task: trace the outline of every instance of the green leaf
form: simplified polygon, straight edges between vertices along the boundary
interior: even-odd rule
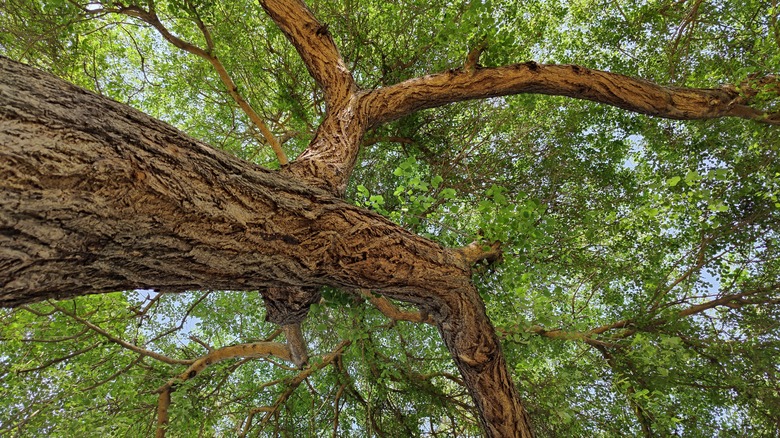
[[[456,196],[456,192],[454,189],[450,188],[445,188],[440,194],[441,198],[448,199],[454,199]]]

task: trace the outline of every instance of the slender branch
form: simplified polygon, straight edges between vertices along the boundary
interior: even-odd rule
[[[228,359],[237,358],[256,358],[270,356],[275,356],[287,360],[291,360],[289,350],[285,344],[270,342],[255,342],[224,347],[210,352],[193,362],[189,368],[157,389],[160,394],[158,398],[156,438],[164,438],[169,419],[169,409],[171,401],[171,395],[178,385],[195,377],[209,366]]]
[[[196,24],[203,34],[207,44],[207,49],[203,49],[174,35],[164,26],[154,10],[147,11],[137,6],[132,6],[113,8],[106,8],[86,12],[93,13],[115,13],[137,18],[155,28],[165,40],[180,49],[197,56],[209,62],[214,68],[229,94],[251,121],[260,131],[275,153],[281,165],[287,165],[289,161],[279,142],[259,115],[238,91],[238,87],[222,63],[214,53],[214,44],[210,33],[195,11]]]
[[[16,372],[20,373],[26,373],[41,370],[58,363],[66,361],[72,358],[90,351],[105,344],[105,341],[100,341],[95,343],[78,350],[72,352],[64,356],[49,360],[38,366],[31,368],[20,369]]]
[[[361,294],[384,315],[395,321],[407,321],[417,323],[425,323],[431,325],[435,325],[435,322],[431,316],[425,312],[405,311],[400,309],[384,296],[376,296],[367,290],[361,290]]]
[[[610,105],[642,114],[682,120],[734,117],[749,119],[770,124],[780,124],[780,113],[770,113],[747,106],[749,102],[742,95],[746,91],[732,86],[710,89],[664,87],[648,81],[574,65],[546,65],[533,62],[493,68],[483,68],[471,73],[460,70],[455,70],[408,80],[395,85],[371,91],[362,96],[363,106],[369,114],[369,119],[372,126],[393,120],[416,111],[461,101],[519,94],[533,93],[566,96]]]
[[[290,354],[286,345],[282,343],[272,342],[254,342],[223,347],[212,351],[194,361],[187,369],[175,378],[170,380],[155,392],[161,392],[168,388],[172,388],[181,383],[195,377],[209,366],[225,360],[236,358],[259,358],[269,356],[275,356],[287,361],[291,360]]]
[[[611,348],[617,345],[601,341],[593,338],[591,334],[587,332],[574,332],[557,329],[546,329],[540,326],[536,325],[528,328],[525,330],[528,332],[552,339],[576,341],[580,341],[595,347],[607,347]]]
[[[774,291],[780,290],[780,284],[775,284],[770,286],[757,288],[742,292],[723,296],[703,303],[692,305],[682,310],[678,311],[677,318],[683,318],[701,313],[706,310],[721,306],[733,308],[740,308],[746,305],[767,304],[773,304],[773,300],[754,300],[750,301],[743,299],[746,297]],[[591,329],[584,334],[588,337],[616,329],[621,328],[626,329],[613,336],[614,339],[621,339],[632,335],[638,331],[638,329],[628,328],[636,322],[628,319]],[[641,328],[657,327],[669,322],[668,318],[657,318],[644,325]]]
[[[746,301],[743,299],[747,296],[753,295],[764,292],[770,292],[780,290],[780,284],[765,288],[760,288],[736,294],[727,295],[720,298],[696,305],[693,305],[677,313],[680,318],[685,317],[700,313],[709,309],[720,306],[725,306],[733,308],[738,308],[746,305],[761,304],[767,301]]]
[[[634,382],[629,381],[629,385],[626,389],[626,399],[634,411],[640,424],[643,434],[647,438],[651,438],[655,435],[652,429],[652,419],[647,411],[638,401],[634,396],[636,392]],[[614,356],[604,347],[595,347],[600,352],[607,363],[614,372],[618,372],[618,364]]]
[[[287,389],[278,397],[273,406],[264,406],[251,409],[239,436],[246,436],[252,426],[252,422],[256,414],[262,412],[266,413],[261,422],[261,427],[267,423],[270,419],[280,408],[299,385],[312,374],[322,369],[331,363],[342,354],[345,348],[352,343],[348,340],[344,340],[337,345],[332,352],[325,355],[318,361],[308,368],[305,369],[291,379],[288,383]]]
[[[68,316],[106,338],[110,341],[130,350],[142,355],[147,356],[165,363],[176,365],[189,365],[193,363],[193,360],[174,359],[163,355],[137,346],[112,335],[103,329],[59,305],[53,302],[48,303],[60,312]]]
[[[80,388],[78,392],[87,392],[92,390],[106,383],[113,381],[117,377],[125,373],[140,362],[144,356],[139,354],[138,357],[127,365],[109,376],[98,381],[86,387]]]
[[[340,410],[340,400],[345,389],[347,385],[346,383],[341,384],[336,393],[333,405],[334,407],[333,426],[332,437],[334,438],[338,437],[339,420]]]

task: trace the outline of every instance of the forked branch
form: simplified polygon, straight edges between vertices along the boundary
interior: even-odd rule
[[[255,342],[224,347],[210,352],[196,360],[186,370],[176,377],[170,380],[156,391],[160,394],[158,398],[156,438],[164,438],[169,419],[169,409],[171,402],[171,395],[178,385],[195,377],[209,366],[227,359],[240,358],[255,358],[273,356],[286,360],[291,360],[289,350],[285,344],[273,342]]]

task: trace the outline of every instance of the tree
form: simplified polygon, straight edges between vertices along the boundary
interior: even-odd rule
[[[3,51],[163,117],[234,154],[222,153],[152,117],[4,57],[0,64],[0,188],[0,302],[9,307],[3,328],[4,430],[21,434],[85,432],[67,416],[111,434],[140,434],[154,417],[156,435],[179,434],[340,433],[420,435],[477,433],[476,422],[490,436],[574,435],[731,433],[743,429],[770,436],[780,428],[778,386],[778,175],[778,80],[766,72],[777,71],[779,28],[767,4],[742,4],[724,18],[717,6],[609,4],[598,21],[588,5],[534,4],[521,15],[513,3],[312,4],[278,1],[212,3],[187,2],[8,3],[2,16]],[[585,63],[627,73],[599,71],[582,65],[507,61],[533,54],[564,60],[572,52]],[[435,326],[450,356],[431,344],[431,332],[399,321]],[[617,23],[637,30],[635,35],[616,35]],[[52,299],[130,291],[58,302]],[[649,55],[658,46],[667,48],[662,57]],[[282,328],[272,333],[261,316]]]

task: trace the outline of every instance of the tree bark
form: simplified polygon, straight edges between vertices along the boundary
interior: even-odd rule
[[[369,290],[422,307],[433,317],[477,405],[487,436],[532,436],[527,416],[521,406],[496,337],[480,299],[470,280],[472,254],[446,248],[409,232],[378,215],[343,202],[329,192],[258,167],[211,148],[166,125],[124,105],[93,94],[30,68],[0,57],[0,305],[7,307],[44,299],[143,288],[173,292],[189,290],[257,290],[268,287],[289,286],[309,288],[325,285]]]

